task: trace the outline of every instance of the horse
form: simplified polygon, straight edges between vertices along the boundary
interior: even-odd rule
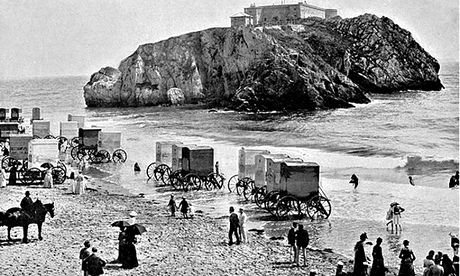
[[[54,203],[44,204],[39,200],[37,199],[32,205],[29,212],[26,212],[20,208],[16,207],[11,208],[4,212],[0,217],[3,217],[0,223],[0,227],[1,225],[7,226],[8,236],[8,240],[11,241],[12,239],[10,235],[11,229],[14,227],[23,227],[23,237],[22,242],[27,244],[28,240],[28,226],[31,224],[37,224],[38,228],[38,236],[39,240],[44,240],[41,234],[42,230],[42,225],[45,220],[47,212],[53,219],[54,215]]]

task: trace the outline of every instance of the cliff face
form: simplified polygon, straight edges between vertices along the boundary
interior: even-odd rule
[[[414,41],[408,32],[400,28],[386,17],[379,18],[370,14],[350,19],[337,18],[325,20],[314,18],[306,20],[299,25],[265,29],[257,28],[215,28],[187,34],[152,44],[141,45],[134,53],[121,62],[118,69],[104,68],[94,74],[83,89],[87,106],[133,106],[203,102],[213,106],[228,107],[239,110],[287,110],[349,107],[353,103],[368,103],[367,92],[392,92],[409,89],[439,90],[442,86],[438,78],[439,64]]]

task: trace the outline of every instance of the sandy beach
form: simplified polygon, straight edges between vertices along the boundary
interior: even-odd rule
[[[79,275],[81,266],[78,255],[84,241],[88,238],[99,251],[101,257],[109,261],[116,259],[118,229],[110,226],[113,221],[127,218],[128,213],[133,209],[138,213],[137,222],[145,225],[149,231],[142,235],[138,244],[136,245],[140,266],[131,270],[122,270],[119,265],[109,264],[104,268],[107,275],[287,275],[305,275],[312,269],[317,269],[319,274],[328,275],[335,273],[335,266],[339,260],[345,263],[347,271],[351,269],[349,261],[346,257],[333,253],[312,249],[307,250],[307,267],[295,267],[289,263],[288,248],[284,241],[274,241],[250,231],[250,242],[247,244],[227,246],[227,229],[214,218],[198,215],[193,219],[171,218],[167,210],[166,203],[127,194],[121,189],[117,191],[110,191],[99,185],[97,189],[88,190],[83,196],[73,195],[68,192],[68,184],[50,189],[19,186],[9,186],[0,191],[0,208],[4,210],[18,205],[26,190],[30,190],[33,198],[37,197],[45,203],[55,201],[55,218],[47,217],[43,227],[43,242],[37,239],[37,226],[29,227],[30,244],[21,244],[22,228],[14,228],[12,235],[14,242],[8,242],[6,236],[6,227],[2,227],[0,235],[0,270],[7,275]]]

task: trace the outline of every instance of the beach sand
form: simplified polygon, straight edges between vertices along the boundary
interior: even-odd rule
[[[169,217],[166,203],[128,194],[122,189],[115,190],[105,189],[103,184],[93,183],[97,189],[87,190],[86,194],[80,196],[69,193],[67,184],[48,189],[20,186],[9,186],[0,191],[0,207],[2,211],[18,205],[26,190],[30,190],[33,198],[37,197],[45,203],[55,201],[55,218],[47,217],[43,227],[43,240],[39,242],[36,224],[29,227],[29,244],[21,244],[22,228],[14,228],[12,232],[13,242],[8,242],[6,226],[0,229],[0,270],[2,275],[81,275],[81,263],[78,257],[84,241],[88,239],[98,248],[100,256],[109,262],[117,258],[118,240],[118,229],[110,226],[112,222],[119,220],[128,220],[127,214],[134,209],[138,213],[137,222],[146,226],[149,230],[142,235],[136,247],[140,266],[131,270],[120,269],[120,265],[108,264],[105,268],[106,275],[307,275],[311,269],[316,269],[319,274],[328,275],[335,274],[335,268],[338,261],[344,262],[346,272],[351,270],[351,261],[342,255],[315,249],[307,249],[307,267],[295,267],[289,263],[289,248],[284,241],[274,241],[250,231],[250,240],[248,244],[227,246],[227,230],[218,219],[199,215],[192,219],[186,219]]]

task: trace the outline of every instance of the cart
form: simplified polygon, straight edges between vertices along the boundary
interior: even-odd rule
[[[104,163],[112,161],[118,163],[124,163],[127,158],[127,152],[120,148],[121,144],[121,132],[101,132],[101,129],[97,128],[79,128],[78,133],[78,138],[73,138],[71,141],[71,155],[73,159],[83,160],[84,158],[93,163]],[[111,156],[109,151],[113,152]]]
[[[269,160],[267,162],[268,166],[266,179],[267,183],[267,192],[264,198],[264,203],[265,209],[278,218],[289,218],[289,219],[308,216],[312,219],[327,219],[331,213],[331,205],[329,200],[320,186],[319,181],[320,172],[318,164],[311,162],[301,162],[285,160]]]
[[[153,178],[157,181],[161,181],[165,185],[169,185],[169,177],[172,172],[173,160],[173,146],[177,145],[181,145],[183,143],[176,141],[158,141],[155,148],[156,156],[155,162],[150,163],[147,167],[146,172],[149,179]]]

